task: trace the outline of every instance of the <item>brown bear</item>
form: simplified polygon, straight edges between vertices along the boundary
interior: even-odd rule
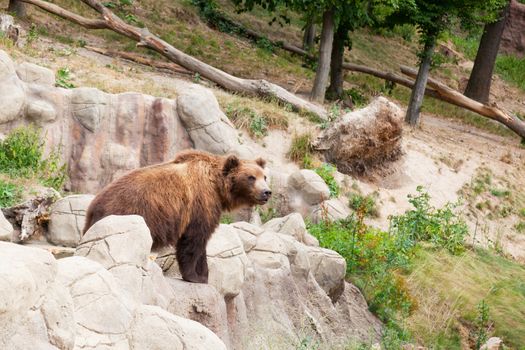
[[[189,150],[178,153],[172,161],[135,170],[110,183],[94,198],[87,211],[84,233],[96,222],[109,215],[130,215],[134,214],[142,216],[150,230],[153,240],[153,249],[171,245],[176,249],[176,256],[183,279],[191,282],[208,283],[208,268],[206,256],[206,245],[211,235],[219,224],[222,211],[228,211],[244,206],[252,206],[266,203],[271,195],[263,170],[266,161],[260,158],[254,161],[242,160],[233,155],[227,156],[219,156],[195,150]]]

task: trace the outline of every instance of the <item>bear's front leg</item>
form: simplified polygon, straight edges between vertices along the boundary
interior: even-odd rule
[[[205,281],[202,283],[208,283],[208,278],[209,274],[207,261],[207,257],[206,252],[204,252],[197,262],[196,273]]]
[[[206,260],[206,242],[201,239],[192,236],[186,232],[178,240],[176,248],[176,255],[182,277],[185,281],[197,283],[207,283],[208,279],[207,272],[205,276],[198,273],[197,267],[203,256]],[[207,263],[206,265],[206,272],[207,270]],[[201,268],[202,270],[202,263]]]

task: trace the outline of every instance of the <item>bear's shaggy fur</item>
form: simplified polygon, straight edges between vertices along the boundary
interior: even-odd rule
[[[153,240],[153,249],[170,245],[175,247],[177,259],[183,279],[192,282],[208,283],[208,269],[206,257],[206,245],[211,235],[219,224],[222,211],[229,211],[240,207],[266,203],[271,194],[263,172],[265,161],[259,158],[255,161],[240,160],[235,156],[218,156],[199,151],[191,150],[180,152],[172,161],[135,170],[112,182],[97,195],[88,208],[84,233],[96,222],[109,215],[141,215],[150,229]]]

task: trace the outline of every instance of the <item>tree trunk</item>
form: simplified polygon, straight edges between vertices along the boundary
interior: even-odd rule
[[[304,30],[303,41],[303,49],[307,51],[314,47],[315,36],[316,34],[316,27],[315,22],[314,24],[312,20],[309,20]]]
[[[432,56],[435,47],[436,37],[430,39],[430,41],[425,44],[424,49],[423,56],[416,79],[414,87],[412,91],[405,119],[406,122],[413,126],[417,124],[419,119],[421,107],[429,74]]]
[[[343,91],[344,75],[343,66],[345,45],[345,41],[347,36],[348,30],[343,24],[340,24],[335,34],[334,39],[331,57],[330,82],[330,86],[328,87],[328,91],[329,95],[335,98],[339,98],[343,96]]]
[[[486,24],[484,30],[477,53],[474,64],[464,95],[485,104],[489,102],[489,97],[493,71],[501,40],[510,6],[508,4],[502,12],[500,19],[496,22]]]
[[[318,63],[314,85],[312,90],[311,99],[316,102],[323,103],[327,85],[329,73],[332,48],[334,36],[334,29],[335,25],[334,20],[334,9],[330,9],[323,13],[323,24],[322,29]]]
[[[23,2],[16,0],[9,0],[8,11],[8,12],[13,13],[19,18],[23,18],[27,16],[26,6]]]

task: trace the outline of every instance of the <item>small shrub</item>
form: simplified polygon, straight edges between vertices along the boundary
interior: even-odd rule
[[[220,221],[221,224],[230,224],[234,222],[234,219],[232,215],[230,214],[222,214]]]
[[[22,188],[17,185],[0,179],[0,208],[10,207],[16,204],[21,200],[22,194]]]
[[[525,222],[521,221],[522,222],[517,223],[515,226],[516,231],[520,233],[525,233]]]
[[[525,218],[525,208],[523,208],[519,210],[519,215],[524,218]]]
[[[312,165],[312,147],[311,143],[313,137],[311,133],[307,133],[299,135],[294,135],[287,155],[289,159],[299,164],[304,168],[310,168]]]
[[[475,342],[475,349],[479,350],[484,343],[488,340],[489,316],[489,306],[483,299],[477,306],[477,311],[478,313],[475,322],[474,336]]]
[[[491,190],[490,188],[490,193],[495,196],[498,197],[507,197],[510,195],[510,191],[505,189],[500,189],[492,188]]]
[[[322,178],[329,188],[330,192],[330,197],[334,198],[339,196],[340,191],[340,187],[335,179],[333,173],[337,170],[335,166],[325,163],[318,167],[313,170]]]
[[[259,48],[267,52],[272,53],[274,52],[275,48],[273,44],[268,38],[264,37],[263,37],[259,39],[258,39],[256,43]]]
[[[429,205],[430,197],[420,185],[417,188],[418,195],[413,196],[409,195],[409,201],[415,208],[402,215],[392,217],[390,224],[390,232],[399,236],[405,236],[409,239],[415,241],[428,241],[446,249],[453,254],[458,254],[464,251],[464,241],[465,237],[468,233],[468,228],[464,220],[457,215],[454,210],[459,204],[447,203],[443,208],[435,209]]]
[[[76,86],[70,82],[71,79],[70,72],[69,68],[65,67],[64,68],[60,68],[57,72],[57,74],[55,84],[58,87],[66,88],[67,89],[73,88]]]
[[[379,217],[379,212],[377,207],[376,200],[374,195],[370,195],[364,196],[356,193],[350,194],[349,203],[349,207],[356,211],[361,210],[363,211],[365,216],[374,217]]]
[[[226,107],[226,113],[228,117],[238,128],[245,129],[249,131],[250,135],[257,137],[261,137],[267,134],[268,127],[264,118],[256,112],[250,108],[246,107],[241,107],[231,104]]]

